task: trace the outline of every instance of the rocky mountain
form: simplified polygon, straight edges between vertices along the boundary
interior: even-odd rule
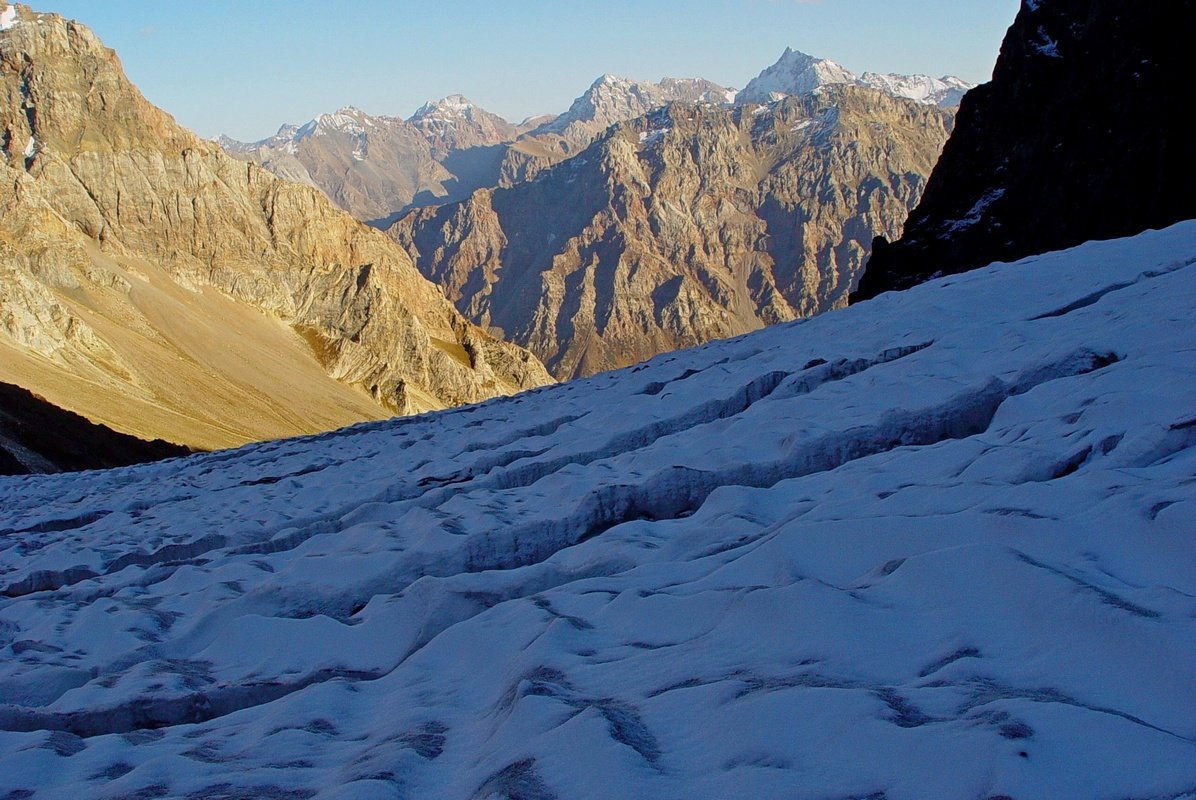
[[[660,352],[742,333],[764,325],[810,315],[845,304],[875,234],[897,231],[919,195],[952,124],[950,113],[861,87],[836,85],[766,106],[673,105],[613,127],[585,151],[540,173],[534,180],[503,189],[479,190],[464,202],[413,211],[388,230],[409,252],[422,273],[438,283],[467,318],[531,349],[560,378],[586,375],[639,361]]]
[[[501,144],[516,139],[524,130],[499,116],[478,107],[461,94],[455,94],[437,101],[428,102],[414,113],[406,122],[417,128],[431,146],[433,154],[442,159],[453,151]]]
[[[399,118],[369,115],[353,107],[345,107],[333,113],[323,114],[302,125],[284,125],[275,136],[253,143],[242,143],[223,137],[217,142],[234,157],[255,163],[285,179],[319,188],[337,205],[362,221],[382,219],[412,203],[416,197],[448,198],[457,179],[434,153],[432,140],[420,127]],[[442,128],[442,136],[459,136],[463,134],[455,126]],[[438,124],[430,115],[426,123],[429,130]]]
[[[0,480],[0,796],[12,800],[679,800],[1001,800],[1188,800],[1196,783],[1196,482],[1196,222],[938,281],[799,323],[784,324],[597,377],[476,406],[110,472]]]
[[[822,86],[845,84],[868,86],[898,97],[904,97],[918,102],[949,107],[956,106],[971,84],[953,76],[938,78],[922,75],[879,74],[870,71],[859,75],[831,60],[815,57],[787,47],[780,59],[747,84],[736,96],[736,101],[743,103],[768,103],[787,96],[804,94]]]
[[[473,104],[461,94],[426,103],[408,119],[370,115],[354,107],[344,107],[333,113],[323,114],[302,125],[284,124],[276,135],[250,144],[221,136],[216,141],[230,155],[259,165],[283,178],[320,188],[333,202],[360,220],[378,224],[410,205],[465,198],[474,188],[497,184],[502,153],[497,146],[515,139],[532,126],[517,126]]]
[[[117,58],[85,27],[52,14],[36,14],[23,6],[6,6],[11,18],[0,34],[0,373],[0,380],[30,389],[59,406],[128,433],[206,448],[331,427],[351,421],[475,401],[542,384],[549,378],[535,358],[467,323],[392,242],[336,209],[319,192],[228,157],[214,144],[200,140],[146,101],[124,76]]]
[[[61,409],[25,390],[10,384],[0,383],[0,475],[16,475],[109,468],[186,455],[193,452],[187,448],[159,440],[146,441],[114,431],[106,426],[93,424],[80,415]]]
[[[958,272],[999,260],[1007,261],[1096,239],[1119,237],[1196,216],[1196,144],[1188,114],[1189,32],[1196,23],[1196,2],[1124,4],[1115,0],[1025,0],[1003,43],[992,81],[969,92],[961,104],[957,126],[919,204],[896,242],[879,241],[859,289],[859,299],[908,286],[935,275]]]
[[[532,136],[557,135],[563,140],[565,153],[575,152],[589,145],[597,136],[616,123],[636,118],[673,102],[700,103],[728,103],[734,99],[735,90],[699,78],[689,79],[666,78],[657,83],[627,79],[607,74],[597,79],[582,95],[576,98],[568,110],[551,121],[531,131]]]
[[[631,120],[674,102],[725,105],[736,101],[763,104],[835,83],[867,86],[898,96],[951,108],[970,85],[957,78],[865,73],[859,76],[835,63],[789,50],[741,93],[702,78],[665,78],[658,82],[628,79],[608,74],[600,77],[560,115],[538,118],[516,125],[478,107],[460,94],[425,104],[409,119],[370,116],[350,107],[299,126],[285,124],[275,136],[252,144],[221,137],[217,142],[235,157],[252,161],[285,178],[321,188],[338,205],[362,220],[384,228],[410,208],[464,200],[474,189],[512,186],[533,179],[539,172],[585,149],[612,125]]]
[[[581,95],[575,99],[567,111],[536,126],[504,149],[499,167],[497,186],[507,187],[532,179],[542,170],[586,148],[612,125],[639,117],[674,102],[724,104],[731,102],[735,96],[735,90],[701,78],[665,78],[658,82],[636,80],[605,74],[599,78]]]

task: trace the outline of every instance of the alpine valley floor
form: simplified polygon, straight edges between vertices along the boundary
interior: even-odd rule
[[[950,277],[827,315],[664,356],[634,368],[470,407],[116,471],[0,480],[0,797],[7,798],[699,798],[1196,798],[1196,221],[1153,232]]]

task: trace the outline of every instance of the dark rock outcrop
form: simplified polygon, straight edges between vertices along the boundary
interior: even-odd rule
[[[103,425],[94,424],[78,415],[60,408],[17,386],[0,382],[0,475],[11,475],[107,468],[186,455],[193,452],[187,448],[160,440],[147,441],[117,432]]]
[[[970,91],[962,101],[954,131],[899,241],[877,241],[853,301],[907,287],[933,277],[1076,245],[1089,240],[1122,237],[1196,216],[1196,139],[1189,124],[1190,32],[1196,28],[1196,1],[1126,3],[1121,0],[1025,0],[1005,39],[992,81]]]

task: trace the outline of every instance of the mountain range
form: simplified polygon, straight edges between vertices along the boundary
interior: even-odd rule
[[[677,103],[612,127],[584,151],[508,188],[479,189],[466,201],[410,211],[387,231],[407,249],[420,272],[438,284],[468,319],[535,353],[560,380],[630,365],[659,353],[737,334],[845,305],[876,235],[895,236],[917,200],[951,128],[951,113],[859,86],[830,86],[766,106]]]
[[[369,115],[350,106],[299,125],[285,124],[275,136],[249,144],[220,136],[218,143],[236,157],[256,162],[280,176],[318,187],[337,204],[360,219],[385,227],[410,207],[463,200],[475,189],[510,185],[531,179],[543,168],[580,152],[612,125],[640,117],[673,102],[724,105],[749,103],[766,104],[785,96],[805,94],[823,85],[846,84],[869,86],[894,96],[950,108],[971,85],[951,76],[857,74],[829,60],[787,49],[780,59],[740,92],[702,78],[665,78],[658,82],[627,79],[609,74],[601,76],[560,115],[529,119],[516,125],[483,110],[459,94],[429,102],[408,119]]]
[[[734,102],[735,91],[698,78],[635,82],[603,75],[561,116],[512,125],[457,95],[426,104],[408,119],[374,117],[347,107],[252,145],[202,142],[142,98],[108,49],[79,24],[12,5],[13,19],[1,35],[3,164],[10,190],[0,196],[7,292],[0,299],[0,380],[31,390],[51,404],[127,434],[203,449],[328,428],[354,421],[439,408],[542,385],[551,379],[536,357],[500,339],[526,342],[562,379],[617,367],[652,355],[842,305],[875,235],[893,236],[917,197],[950,127],[950,113],[857,86],[832,86],[766,107]],[[403,204],[420,206],[383,236],[336,210],[324,197],[377,222]],[[537,218],[536,203],[558,204],[580,186],[589,187],[571,219]],[[461,206],[432,205],[458,196]]]

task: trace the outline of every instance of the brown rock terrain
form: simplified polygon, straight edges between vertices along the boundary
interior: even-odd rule
[[[368,418],[472,402],[542,384],[549,379],[540,364],[524,350],[501,342],[465,321],[390,240],[338,210],[316,189],[283,181],[257,166],[235,160],[187,131],[145,100],[124,76],[115,54],[80,24],[18,6],[17,23],[0,34],[0,378],[27,388],[56,404],[128,433],[208,447],[320,429]]]
[[[894,235],[917,200],[951,127],[951,112],[855,86],[831,86],[769,106],[675,105],[614,127],[583,152],[509,188],[478,190],[465,202],[412,211],[388,230],[410,253],[420,271],[440,285],[465,316],[535,352],[558,378],[586,375],[636,362],[659,352],[697,344],[844,305],[876,235]]]
[[[217,142],[233,157],[255,163],[285,179],[319,188],[337,205],[362,221],[378,224],[410,206],[461,199],[479,186],[497,184],[504,143],[512,141],[526,131],[477,106],[459,94],[426,104],[407,120],[396,117],[370,115],[351,106],[320,116],[301,126],[284,125],[274,137],[246,144],[222,136]]]
[[[664,79],[657,83],[603,75],[561,115],[533,119],[516,126],[458,94],[427,103],[407,119],[370,115],[351,107],[320,116],[302,126],[284,125],[274,137],[248,144],[222,137],[218,143],[235,158],[256,163],[286,179],[319,188],[336,204],[360,220],[385,228],[409,208],[462,200],[478,188],[514,185],[586,147],[613,123],[629,120],[674,101],[728,103],[734,92],[704,79]]]

